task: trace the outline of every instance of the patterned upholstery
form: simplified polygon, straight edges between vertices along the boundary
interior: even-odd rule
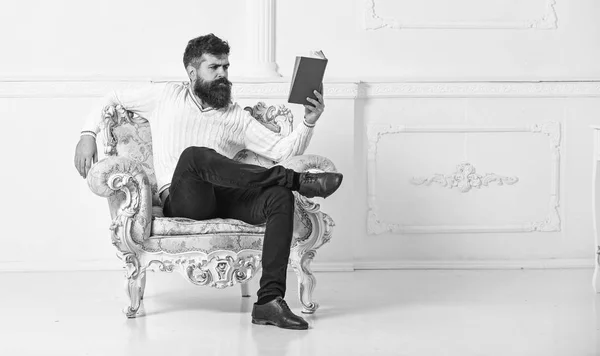
[[[238,220],[232,219],[215,219],[199,221],[183,218],[166,218],[162,217],[153,219],[152,230],[151,235],[164,236],[179,236],[205,234],[249,233],[258,234],[263,234],[265,231],[264,225],[260,226],[256,226],[250,225]]]
[[[150,183],[152,195],[152,206],[159,206],[160,202],[155,174],[153,164],[152,136],[149,123],[146,120],[139,117],[119,108],[118,113],[121,117],[130,116],[129,122],[125,121],[112,129],[116,143],[116,152],[118,156],[130,158],[137,162],[142,166],[148,177]]]
[[[207,253],[221,249],[231,250],[238,252],[242,249],[249,248],[262,249],[262,241],[265,230],[265,225],[250,225],[236,219],[213,219],[200,221],[184,218],[164,218],[161,207],[154,207],[151,238],[143,243],[143,249],[149,252],[162,252],[177,253],[192,251],[200,251]],[[301,209],[295,209],[294,243],[308,239],[312,232],[312,225],[306,212]]]
[[[143,249],[148,252],[164,252],[174,254],[189,252],[198,252],[208,253],[220,250],[227,250],[237,252],[246,249],[262,250],[262,246],[263,234],[224,233],[222,234],[187,235],[181,236],[151,236],[151,238],[144,242]]]

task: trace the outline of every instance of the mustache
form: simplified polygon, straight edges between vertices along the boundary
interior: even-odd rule
[[[224,84],[225,85],[231,88],[232,84],[227,78],[220,78],[211,82],[210,86],[213,87],[219,86]]]

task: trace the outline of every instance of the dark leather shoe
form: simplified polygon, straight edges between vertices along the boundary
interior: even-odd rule
[[[322,173],[314,173],[306,172],[300,174],[298,193],[306,197],[311,198],[316,196],[326,198],[335,192],[341,184],[343,177],[342,173],[334,173],[330,172]]]
[[[273,325],[281,328],[288,329],[303,330],[308,329],[308,323],[302,318],[294,314],[290,309],[285,301],[280,297],[277,298],[263,305],[257,305],[255,302],[252,312],[252,323],[260,325]]]

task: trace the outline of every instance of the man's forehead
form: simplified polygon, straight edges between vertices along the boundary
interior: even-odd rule
[[[201,60],[203,62],[207,62],[208,65],[215,64],[219,64],[221,65],[229,63],[228,59],[228,55],[226,54],[216,56],[214,55],[206,53],[202,55]]]

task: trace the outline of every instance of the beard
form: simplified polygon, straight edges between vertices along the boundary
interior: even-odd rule
[[[194,92],[202,101],[205,104],[216,109],[220,109],[228,106],[231,102],[231,91],[232,83],[226,78],[222,78],[211,81],[206,81],[198,77],[194,85]]]

